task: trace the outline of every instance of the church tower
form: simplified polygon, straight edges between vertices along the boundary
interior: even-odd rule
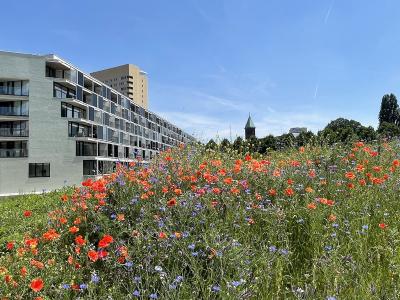
[[[255,137],[255,126],[251,118],[250,113],[247,122],[245,126],[245,138],[246,140],[252,138],[250,137]]]

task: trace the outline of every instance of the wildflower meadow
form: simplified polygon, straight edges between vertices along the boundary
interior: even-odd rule
[[[162,153],[147,166],[132,163],[128,166],[119,165],[115,173],[96,181],[88,179],[80,186],[51,194],[53,204],[43,211],[24,203],[24,198],[13,199],[21,204],[12,209],[16,233],[1,234],[0,257],[0,299],[323,299],[398,299],[400,295],[400,245],[399,228],[400,146],[394,143],[366,144],[359,142],[349,146],[310,146],[265,154],[241,154],[231,149],[225,151],[207,150],[200,146],[185,145]],[[46,196],[35,196],[37,204]]]

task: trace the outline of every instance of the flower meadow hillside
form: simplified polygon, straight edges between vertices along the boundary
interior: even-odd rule
[[[399,193],[400,175],[399,146],[394,144],[366,145],[360,142],[351,147],[313,148],[302,148],[285,152],[275,152],[268,156],[241,155],[233,151],[207,151],[200,147],[184,146],[163,153],[148,166],[131,165],[118,167],[116,173],[97,181],[87,180],[80,187],[53,200],[59,203],[56,210],[49,212],[47,228],[26,231],[22,240],[10,240],[0,248],[0,299],[318,299],[395,299],[400,297],[400,249],[399,222],[400,200]],[[24,218],[31,218],[35,212],[23,209],[18,213]]]

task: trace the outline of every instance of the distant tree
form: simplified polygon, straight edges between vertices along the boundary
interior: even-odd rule
[[[399,125],[399,107],[397,101],[397,99],[395,95],[391,93],[392,94],[387,94],[383,96],[381,104],[381,106],[379,114],[379,124],[382,124],[383,122],[392,123]]]
[[[304,146],[310,143],[315,137],[315,136],[312,131],[308,131],[306,132],[302,132],[295,138],[297,146]]]
[[[390,138],[400,135],[400,128],[396,124],[387,122],[382,122],[379,127],[377,132],[378,132],[379,135],[383,137]]]
[[[296,140],[293,134],[291,133],[287,133],[289,134],[284,134],[280,136],[276,137],[276,141],[277,149],[284,149],[292,147],[294,147],[296,143]]]
[[[371,126],[366,127],[362,126],[357,133],[359,140],[367,141],[371,141],[377,139],[377,134],[374,128]]]
[[[245,141],[244,146],[244,150],[251,153],[256,152],[258,149],[259,142],[257,138],[255,136],[251,136],[250,138]]]
[[[268,150],[276,150],[276,140],[274,136],[273,135],[269,135],[265,137],[260,139],[259,140],[258,152],[262,154],[267,153]]]
[[[376,133],[372,127],[365,127],[360,123],[356,121],[342,118],[339,118],[330,122],[322,131],[318,132],[318,136],[320,140],[326,142],[330,144],[341,142],[342,143],[347,143],[352,142],[357,140],[370,141],[376,139]]]
[[[220,144],[220,149],[224,151],[225,151],[229,148],[230,148],[231,145],[228,139],[224,138]]]
[[[240,152],[242,151],[243,145],[243,140],[239,135],[235,140],[232,145],[232,148]]]
[[[214,140],[212,139],[210,139],[208,143],[206,145],[206,149],[210,149],[215,150],[219,147],[218,146]]]

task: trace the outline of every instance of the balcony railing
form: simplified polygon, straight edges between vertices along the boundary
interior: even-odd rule
[[[4,95],[19,96],[28,96],[29,94],[29,92],[25,90],[18,89],[10,87],[1,87],[0,85],[0,95]]]
[[[27,116],[29,115],[28,111],[22,111],[20,107],[15,107],[11,108],[7,107],[8,108],[0,107],[0,116]]]
[[[24,157],[28,157],[28,150],[26,149],[0,149],[0,158],[7,158]]]
[[[29,132],[28,129],[22,129],[4,128],[0,128],[0,137],[27,137],[29,136]]]

